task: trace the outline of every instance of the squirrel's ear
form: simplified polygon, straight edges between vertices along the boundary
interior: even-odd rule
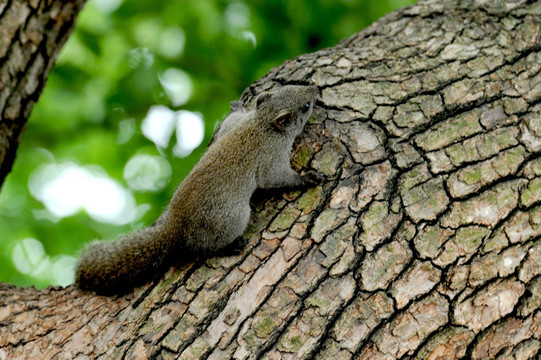
[[[243,105],[240,101],[233,101],[230,103],[230,107],[232,112],[241,110],[245,110],[245,109]]]
[[[283,112],[282,112],[273,120],[273,124],[276,129],[280,131],[285,131],[286,129],[293,120],[293,113],[290,111],[285,111]]]
[[[264,102],[270,98],[271,94],[272,93],[266,92],[262,92],[256,99],[256,108],[259,108]]]

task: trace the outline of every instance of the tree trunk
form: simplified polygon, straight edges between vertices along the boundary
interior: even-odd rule
[[[1,116],[0,131],[0,186],[12,167],[18,145],[26,124],[27,119],[34,104],[40,95],[49,72],[62,46],[70,35],[75,23],[75,18],[86,0],[0,0],[0,112]]]
[[[250,243],[242,255],[204,260],[170,271],[164,279],[124,297],[103,297],[83,293],[71,287],[42,290],[0,286],[0,358],[72,358],[295,359],[418,359],[492,358],[533,359],[540,355],[541,341],[541,133],[541,3],[533,1],[425,1],[393,13],[334,47],[298,57],[269,72],[243,95],[244,101],[277,84],[317,84],[321,94],[314,116],[294,150],[293,163],[297,168],[312,167],[328,177],[322,186],[281,195],[258,194],[249,230]]]

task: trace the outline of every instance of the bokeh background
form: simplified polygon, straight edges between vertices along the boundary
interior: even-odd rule
[[[118,235],[149,224],[158,217],[178,185],[201,156],[217,124],[229,111],[229,102],[238,99],[243,90],[274,67],[293,57],[337,44],[340,40],[357,32],[390,11],[411,4],[413,0],[269,0],[265,1],[213,0],[89,0],[79,18],[75,31],[61,52],[43,93],[32,113],[12,171],[3,185],[0,200],[0,281],[26,286],[68,285],[73,282],[73,272],[78,251],[91,239],[112,239]]]

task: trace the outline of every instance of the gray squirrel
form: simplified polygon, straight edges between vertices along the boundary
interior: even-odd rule
[[[211,145],[177,189],[164,213],[150,226],[123,236],[114,241],[94,241],[83,250],[76,272],[76,284],[80,289],[108,295],[125,293],[162,275],[172,265],[216,254],[225,254],[238,251],[245,241],[242,236],[250,218],[250,199],[257,187],[263,189],[312,185],[322,180],[316,172],[310,171],[302,177],[292,169],[289,159],[294,139],[300,134],[312,112],[318,92],[317,87],[288,85],[273,92],[264,92],[257,97],[254,108],[249,111],[237,102],[224,125],[217,130]]]

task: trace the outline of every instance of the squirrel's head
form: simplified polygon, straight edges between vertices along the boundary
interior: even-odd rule
[[[272,92],[262,92],[256,99],[256,105],[255,107],[257,118],[264,119],[266,123],[271,125],[276,131],[292,133],[296,135],[301,132],[312,112],[316,98],[318,94],[318,90],[316,86],[287,85]]]

